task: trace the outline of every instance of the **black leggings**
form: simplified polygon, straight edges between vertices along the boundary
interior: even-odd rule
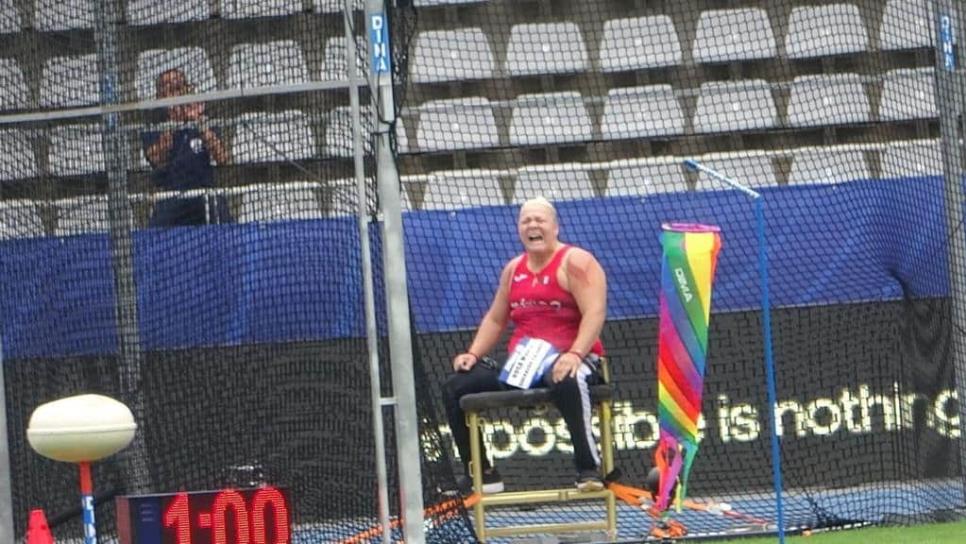
[[[591,407],[588,386],[602,383],[595,354],[587,357],[578,371],[577,378],[568,377],[557,383],[552,383],[552,368],[545,373],[541,387],[549,388],[552,400],[564,418],[573,443],[575,464],[578,472],[597,469],[600,463],[596,444],[591,432]],[[444,388],[444,397],[449,425],[463,463],[466,468],[470,458],[469,433],[464,413],[459,404],[459,399],[466,394],[512,389],[498,380],[499,370],[493,365],[487,364],[488,360],[483,359],[466,372],[456,372],[449,377]],[[481,436],[481,452],[484,471],[491,466],[486,454]]]

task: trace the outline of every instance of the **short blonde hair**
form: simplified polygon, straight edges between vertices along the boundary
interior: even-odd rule
[[[551,214],[552,218],[557,222],[557,213],[555,208],[551,202],[541,195],[527,200],[522,204],[520,209],[521,211],[528,206],[538,206],[548,210]]]

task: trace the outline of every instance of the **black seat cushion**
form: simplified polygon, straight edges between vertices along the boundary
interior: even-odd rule
[[[509,407],[531,407],[551,402],[549,390],[544,388],[533,389],[500,391],[477,393],[465,395],[460,400],[460,407],[467,412],[479,412],[489,409]],[[611,385],[603,384],[590,387],[591,402],[598,402],[613,399],[613,389]]]

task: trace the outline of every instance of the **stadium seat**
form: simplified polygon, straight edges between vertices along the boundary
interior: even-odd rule
[[[45,232],[37,203],[29,200],[5,200],[0,202],[0,240],[6,240],[18,238],[26,238],[44,236]]]
[[[791,126],[799,127],[856,123],[863,123],[871,120],[871,112],[869,100],[861,76],[857,74],[831,74],[829,75],[810,75],[796,77],[792,83],[788,108],[788,121]]]
[[[301,49],[295,40],[281,40],[269,42],[240,44],[232,48],[228,67],[227,88],[241,88],[303,83],[309,79],[306,65]]]
[[[576,92],[561,92],[557,93],[542,93],[519,96],[513,109],[510,130],[510,145],[536,145],[582,141],[592,139],[593,135],[591,120],[580,94]]]
[[[271,114],[259,112],[242,114],[238,117],[235,127],[235,134],[232,145],[232,156],[237,163],[271,162],[309,159],[316,155],[316,143],[307,118],[304,113],[298,110],[290,110]]]
[[[435,151],[493,147],[499,145],[499,140],[496,121],[488,99],[480,97],[438,100],[425,103],[419,109],[419,122],[417,128],[417,140],[420,151]]]
[[[621,139],[683,134],[685,129],[685,124],[683,111],[671,85],[664,84],[641,87],[617,88],[608,91],[601,122],[601,131],[603,139]]]
[[[840,183],[855,180],[869,179],[872,177],[863,148],[854,146],[841,146],[837,147],[827,147],[805,148],[795,150],[787,184],[793,185],[802,184],[825,184]]]
[[[322,81],[344,80],[348,79],[348,71],[346,45],[346,39],[343,35],[327,39],[325,47],[321,77]],[[367,67],[364,59],[367,52],[367,42],[361,37],[356,37],[357,51],[356,59],[357,77],[367,77]]]
[[[615,72],[678,65],[682,64],[682,52],[678,36],[670,17],[666,15],[613,19],[605,22],[600,48],[599,69],[603,72]]]
[[[248,0],[221,0],[221,12],[222,16],[228,19],[236,19],[256,17],[260,17],[281,16],[302,12],[302,0],[260,0],[256,1]]]
[[[156,98],[156,82],[159,75],[169,69],[180,69],[185,75],[189,83],[194,86],[196,92],[201,93],[213,91],[218,87],[212,67],[205,50],[199,47],[185,47],[167,50],[163,49],[152,49],[141,52],[138,56],[137,89],[138,97],[143,100]]]
[[[61,31],[75,29],[89,29],[94,27],[95,19],[95,0],[35,0],[34,23],[36,29],[42,31]]]
[[[908,142],[896,142],[883,147],[880,152],[880,178],[887,179],[921,176],[935,176],[943,174],[942,154],[939,140],[923,140]]]
[[[99,103],[99,71],[97,65],[97,56],[93,54],[76,57],[53,57],[44,64],[40,89],[40,107],[45,108],[59,108],[73,106],[93,105]]]
[[[819,6],[798,6],[793,8],[789,20],[785,44],[788,58],[805,58],[862,52],[868,50],[869,43],[867,31],[858,7],[854,4],[841,3]]]
[[[523,167],[517,170],[512,202],[518,204],[535,197],[542,196],[551,201],[582,199],[590,199],[596,196],[591,179],[591,171],[601,167],[595,164],[564,163]]]
[[[496,170],[478,170],[473,169],[450,171],[436,172],[425,177],[426,184],[421,209],[428,210],[455,209],[473,207],[504,205],[505,201],[501,187],[500,177],[504,172]]]
[[[322,153],[326,156],[346,158],[353,158],[352,121],[351,108],[347,106],[334,108],[327,116],[325,130],[325,140]],[[365,120],[370,119],[372,112],[371,107],[365,106],[360,109],[360,119],[364,133],[363,145],[365,154],[373,153],[372,140],[365,133],[371,122]]]
[[[35,177],[38,173],[35,155],[25,132],[14,130],[0,130],[0,180],[11,180]]]
[[[722,62],[775,57],[777,53],[775,38],[766,10],[758,8],[745,8],[743,9],[727,9],[706,11],[701,14],[697,27],[693,50],[694,61],[702,63]]]
[[[416,38],[410,75],[415,83],[424,83],[493,78],[496,67],[494,55],[488,38],[481,28],[464,28],[453,30],[436,30],[420,32]]]
[[[747,80],[743,81],[715,81],[702,83],[695,113],[693,126],[696,133],[739,131],[775,127],[777,123],[777,112],[769,84],[763,80]]]
[[[101,127],[97,125],[64,125],[53,127],[50,132],[50,143],[48,153],[48,171],[55,176],[75,176],[106,171],[102,143],[102,134]]]
[[[741,184],[750,187],[764,187],[778,185],[778,179],[774,166],[775,153],[759,151],[743,151],[739,152],[716,153],[703,155],[697,159],[702,165],[736,181]],[[730,190],[728,186],[714,179],[704,172],[699,172],[696,186],[696,190]]]
[[[912,49],[926,47],[930,47],[934,44],[933,17],[932,4],[930,0],[888,0],[885,6],[879,33],[879,45],[882,50]]]
[[[399,117],[396,119],[395,130],[397,149],[398,153],[407,153],[411,151],[406,126],[409,123],[404,118]]]
[[[18,10],[16,9],[14,0],[0,0],[0,34],[19,32],[22,26],[22,22]]]
[[[639,159],[625,159],[614,161],[608,164],[607,184],[605,192],[605,196],[643,196],[660,193],[681,192],[689,190],[684,168],[681,159],[676,157],[659,157]]]
[[[506,74],[510,76],[522,76],[546,74],[583,72],[588,69],[588,55],[580,28],[574,22],[557,22],[553,23],[535,23],[517,24],[512,27],[507,47]]]
[[[204,20],[210,18],[210,10],[208,2],[193,0],[128,0],[126,4],[127,23],[134,25],[149,25]]]
[[[57,218],[54,232],[55,236],[64,236],[94,233],[105,233],[109,231],[108,202],[106,195],[92,195],[58,200],[54,202],[54,208]]]
[[[344,4],[344,0],[313,0],[314,11],[318,13],[339,13],[342,11]],[[354,10],[361,10],[365,8],[365,0],[349,0]]]
[[[24,76],[16,60],[12,58],[0,58],[0,110],[15,110],[28,108],[30,104],[30,97],[29,90],[26,84]]]
[[[464,4],[479,3],[489,1],[487,0],[414,0],[414,6],[436,6],[454,4]]]
[[[933,67],[924,68],[891,70],[884,76],[879,115],[879,120],[902,120],[928,118],[936,118],[939,114],[936,102],[935,91],[935,73]]]
[[[265,222],[292,220],[317,219],[324,217],[321,201],[321,184],[313,182],[294,182],[280,184],[247,186],[241,194],[237,215],[238,223]]]

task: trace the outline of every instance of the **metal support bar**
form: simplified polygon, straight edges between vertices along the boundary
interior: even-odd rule
[[[13,525],[13,514],[12,491],[8,438],[8,428],[6,414],[4,367],[2,336],[0,336],[0,542],[15,542],[15,531]]]

